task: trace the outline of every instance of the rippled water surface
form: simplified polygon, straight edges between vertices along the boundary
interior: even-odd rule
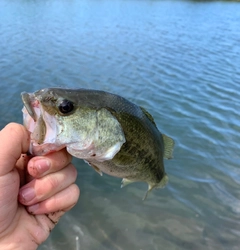
[[[146,108],[153,115],[160,130],[174,138],[176,143],[173,160],[164,162],[171,182],[163,189],[153,191],[146,201],[141,200],[147,188],[145,183],[135,183],[120,190],[120,179],[107,176],[100,176],[81,160],[73,160],[78,169],[77,183],[81,189],[81,198],[73,210],[64,216],[45,244],[38,249],[125,250],[170,250],[174,249],[195,250],[238,250],[240,245],[240,161],[239,154],[240,130],[239,121],[240,99],[240,7],[239,3],[229,2],[153,1],[93,0],[45,1],[1,0],[0,5],[0,128],[11,121],[22,122],[20,92],[25,91],[29,92],[42,88],[51,86],[95,88],[117,93]]]

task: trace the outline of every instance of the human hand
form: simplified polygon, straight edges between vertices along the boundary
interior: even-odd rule
[[[71,156],[67,153],[65,149],[45,156],[30,157],[25,154],[28,150],[30,138],[28,132],[22,125],[11,123],[0,131],[0,226],[0,249],[8,250],[9,249],[26,249],[30,250],[35,249],[46,240],[52,230],[62,215],[76,204],[79,196],[79,188],[74,184],[77,175],[77,171],[71,163]]]

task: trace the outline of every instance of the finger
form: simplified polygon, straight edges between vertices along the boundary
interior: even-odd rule
[[[15,166],[15,165],[22,153],[26,153],[29,147],[30,139],[30,137],[28,131],[22,125],[15,123],[11,123],[7,125],[0,131],[0,146],[1,150],[0,165],[0,176],[4,175],[9,172],[12,171]]]
[[[50,173],[52,173],[56,172],[60,170],[66,166],[71,162],[72,156],[65,150],[67,149],[61,149],[63,150],[49,154],[45,156],[38,156],[34,157],[29,161],[28,166],[28,172],[31,176],[35,178],[39,178],[44,176]]]
[[[60,211],[66,212],[67,211],[71,209],[77,202],[79,198],[80,192],[79,188],[76,184],[72,184],[67,188],[47,199],[43,201],[33,205],[27,207],[28,212],[34,214],[45,214],[54,213]],[[52,215],[51,219],[54,221],[58,221],[58,219],[61,215],[59,214],[54,220]],[[54,215],[55,217],[57,214]]]
[[[60,209],[60,211],[48,213],[46,215],[50,221],[51,221],[53,225],[56,225],[61,217],[61,216],[65,214],[65,211],[61,211]]]
[[[22,154],[16,163],[16,167],[18,171],[20,178],[20,186],[24,186],[22,185],[26,184],[27,180],[27,176],[28,176],[26,173],[26,167],[28,163],[32,156],[29,156],[25,154]]]
[[[52,196],[71,185],[71,184],[75,182],[77,176],[77,172],[75,168],[72,164],[69,164],[68,166],[58,172],[47,175],[39,179],[35,179],[30,182],[21,188],[19,192],[19,201],[24,205],[31,205],[42,201]]]
[[[35,234],[33,231],[34,236],[32,236],[36,239],[35,242],[39,245],[46,240],[46,239],[49,235],[49,234],[55,226],[59,220],[60,218],[65,212],[64,210],[58,210],[58,211],[46,213],[47,214],[35,214],[35,217],[37,221],[38,225],[42,230],[35,230]],[[34,214],[33,212],[32,214]],[[79,195],[79,192],[78,193]]]

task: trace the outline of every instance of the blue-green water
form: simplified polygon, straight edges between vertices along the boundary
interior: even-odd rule
[[[240,145],[240,127],[239,123],[240,95],[240,4],[232,2],[151,1],[95,0],[50,1],[2,0],[0,6],[0,128],[11,121],[22,122],[20,92],[25,91],[29,92],[49,86],[78,87],[100,89],[119,94],[144,107],[152,113],[160,130],[174,138],[176,143],[173,160],[164,162],[170,181],[166,188],[159,190],[154,190],[146,201],[141,202],[147,187],[145,183],[137,183],[120,190],[120,180],[106,175],[101,177],[81,160],[73,160],[79,172],[77,182],[81,190],[81,197],[75,208],[63,217],[47,241],[38,249],[125,250],[204,250],[238,250],[240,245]]]

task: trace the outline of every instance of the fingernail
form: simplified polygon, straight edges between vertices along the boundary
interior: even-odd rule
[[[22,201],[27,202],[31,201],[35,196],[35,192],[33,188],[26,188],[22,190],[21,190],[19,194],[21,198]]]
[[[29,213],[34,213],[38,210],[39,206],[38,202],[37,204],[35,204],[31,206],[27,207],[27,209]]]
[[[41,174],[49,170],[50,168],[50,161],[47,159],[38,159],[40,160],[36,160],[34,163],[34,166],[37,170],[39,174]]]

